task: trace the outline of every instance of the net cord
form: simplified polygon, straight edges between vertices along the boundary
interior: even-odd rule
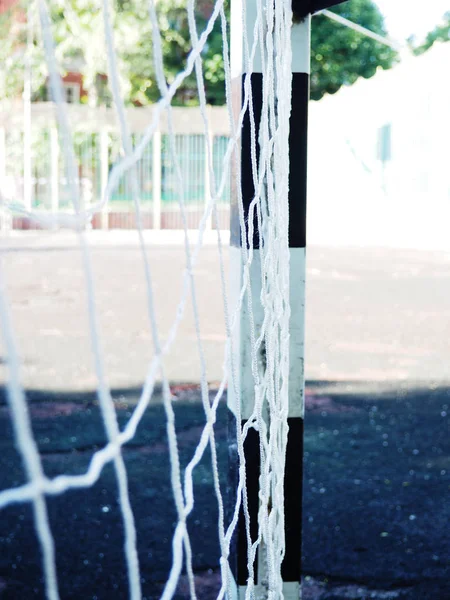
[[[168,422],[168,436],[171,449],[172,480],[179,518],[174,537],[174,564],[162,598],[172,598],[182,567],[182,544],[186,553],[191,596],[195,598],[189,541],[185,521],[193,505],[192,473],[208,444],[215,449],[213,428],[217,406],[224,389],[227,367],[219,390],[210,408],[192,268],[202,246],[202,236],[210,213],[215,213],[215,202],[225,187],[227,171],[226,167],[216,194],[210,146],[208,150],[211,190],[199,229],[197,245],[192,255],[186,233],[186,274],[182,297],[170,335],[161,353],[159,347],[154,308],[151,296],[150,266],[144,259],[150,312],[156,355],[150,365],[142,395],[123,432],[119,431],[113,402],[105,380],[95,309],[94,287],[87,245],[81,227],[86,220],[108,203],[111,193],[121,176],[137,163],[150,139],[162,110],[167,110],[170,119],[170,103],[179,85],[195,67],[205,132],[208,128],[200,54],[217,17],[221,18],[225,55],[228,51],[223,3],[218,0],[204,33],[198,38],[193,16],[194,4],[190,1],[188,7],[189,25],[193,47],[186,68],[164,92],[156,108],[153,121],[133,151],[125,120],[121,122],[122,138],[126,156],[112,171],[104,198],[88,211],[81,212],[73,149],[54,52],[46,1],[39,0],[40,17],[60,131],[63,141],[75,215],[57,214],[54,221],[78,229],[86,278],[91,339],[99,385],[99,399],[109,439],[108,444],[94,455],[86,473],[80,476],[60,476],[50,480],[35,473],[27,485],[0,493],[0,506],[27,499],[36,502],[45,494],[56,494],[69,489],[94,484],[104,465],[112,459],[115,463],[127,540],[126,550],[132,599],[141,598],[136,548],[136,534],[127,488],[126,472],[120,450],[121,446],[132,438],[153,392],[157,372],[162,369],[162,354],[168,352],[183,314],[188,287],[192,296],[199,354],[202,362],[201,390],[207,421],[199,446],[185,472],[185,505],[176,453],[176,438],[168,387],[164,393]],[[228,308],[220,233],[218,229],[218,239],[227,333],[226,353],[231,363],[231,382],[239,398],[232,346],[233,331],[246,294],[252,343],[252,370],[255,381],[255,411],[241,432],[238,407],[237,424],[238,450],[240,457],[238,499],[231,524],[224,534],[223,524],[220,531],[222,572],[225,576],[219,598],[223,596],[229,584],[228,556],[231,536],[236,526],[241,497],[247,524],[247,536],[250,541],[245,479],[244,439],[249,427],[257,425],[262,433],[261,454],[263,468],[261,480],[261,532],[255,545],[249,544],[248,562],[250,577],[246,597],[250,597],[254,587],[253,564],[257,549],[263,538],[268,550],[269,588],[280,594],[279,557],[283,555],[282,541],[276,517],[267,513],[268,499],[283,487],[275,475],[285,449],[286,429],[285,422],[286,407],[280,406],[280,386],[286,388],[286,368],[289,353],[283,348],[279,371],[276,360],[270,359],[261,381],[258,365],[258,353],[263,342],[277,355],[286,322],[286,278],[289,255],[287,249],[286,172],[280,179],[282,192],[275,193],[272,162],[276,163],[280,173],[286,170],[287,111],[282,97],[289,89],[289,84],[275,89],[270,59],[265,75],[270,90],[267,107],[263,104],[263,113],[271,127],[264,126],[257,141],[250,82],[253,60],[259,37],[264,33],[262,22],[262,2],[258,0],[258,18],[254,27],[254,40],[251,52],[245,42],[246,75],[244,79],[244,100],[237,124],[230,111],[231,138],[222,165],[228,165],[239,138],[244,114],[250,112],[252,160],[256,194],[250,206],[248,241],[253,239],[253,217],[255,209],[261,232],[264,224],[265,242],[261,252],[261,271],[275,276],[270,287],[262,277],[261,301],[267,311],[260,334],[256,339],[250,276],[254,253],[251,243],[247,253],[247,240],[242,244],[243,264],[243,282],[238,303],[230,319]],[[269,56],[274,52],[273,37],[282,50],[290,30],[290,2],[279,3],[274,14],[270,1],[267,8],[268,31],[265,39]],[[111,25],[105,0],[104,13],[111,84],[117,85]],[[48,543],[53,544],[49,528],[46,536],[41,532],[37,526],[46,565],[52,557]],[[270,441],[261,411],[266,400],[273,416],[281,416],[281,430],[277,417],[270,421]],[[223,517],[216,455],[213,459],[214,484],[222,523]],[[57,588],[52,590],[51,567],[45,571],[48,597],[57,598]],[[225,61],[227,101],[230,110],[230,68],[227,55]],[[117,87],[115,101],[120,121],[125,116]],[[274,61],[276,69],[289,80],[289,74],[282,73],[289,51],[283,60]],[[12,385],[16,405],[18,389],[27,405],[18,378]],[[177,167],[180,190],[180,208],[183,216],[183,180]],[[10,360],[16,369],[18,362],[8,338]],[[241,231],[246,231],[241,198],[239,199]],[[277,316],[269,320],[267,308],[271,302]],[[273,220],[272,230],[265,226],[278,211],[282,218]],[[269,256],[278,242],[280,246],[278,258]],[[261,147],[260,165],[256,160],[256,143]],[[156,17],[150,0],[150,16],[155,26]],[[241,190],[239,169],[236,169],[237,189]],[[277,278],[281,272],[283,285],[277,290]],[[7,318],[4,304],[0,307],[2,320]],[[244,39],[247,40],[245,14],[243,14]],[[277,140],[282,140],[280,153],[276,155]],[[284,132],[280,135],[280,123],[284,116]],[[279,510],[271,512],[283,514],[282,497]],[[19,424],[24,427],[23,416],[18,414]],[[280,312],[284,311],[284,321],[279,321]],[[267,192],[267,204],[260,200]],[[139,200],[136,196],[137,214],[139,214]],[[274,37],[274,18],[278,27]],[[170,143],[175,139],[171,128]],[[183,226],[187,230],[185,213]],[[281,447],[275,444],[280,437]],[[143,243],[141,252],[146,255]]]

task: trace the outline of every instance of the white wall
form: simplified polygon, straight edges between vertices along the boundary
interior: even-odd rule
[[[419,57],[407,57],[396,67],[388,71],[380,71],[370,80],[361,79],[353,85],[310,105],[309,227],[308,243],[391,245],[411,247],[450,248],[449,224],[450,220],[450,79],[446,75],[450,61],[450,44],[436,44],[430,51]],[[377,136],[379,128],[391,123],[391,158],[383,172],[382,164],[377,158]]]

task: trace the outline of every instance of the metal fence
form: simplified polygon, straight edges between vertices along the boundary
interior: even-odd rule
[[[188,228],[197,228],[211,189],[207,149],[208,140],[212,151],[212,166],[216,181],[220,181],[223,173],[223,162],[229,139],[226,127],[227,115],[222,108],[209,108],[210,131],[206,137],[198,108],[174,108],[176,134],[171,145],[164,118],[134,169],[123,176],[111,195],[107,208],[100,214],[94,216],[92,223],[93,228],[135,228],[135,214],[132,190],[137,188],[141,209],[143,227],[158,229],[175,229],[183,227],[179,203],[183,199]],[[10,119],[0,120],[0,193],[3,201],[30,210],[49,213],[71,209],[70,191],[65,172],[64,155],[61,151],[52,103],[39,103],[32,106],[32,118],[31,135],[24,135],[22,106],[16,103],[10,110]],[[78,182],[82,205],[86,208],[98,202],[102,197],[112,168],[122,156],[121,144],[114,113],[111,109],[68,105],[68,109],[73,135],[73,142],[78,168]],[[127,110],[134,144],[138,143],[145,128],[152,121],[152,108],[135,108]],[[230,195],[229,173],[225,173],[228,182],[217,204],[220,226],[228,227]],[[33,220],[16,215],[9,222],[14,229],[34,228]],[[29,147],[25,148],[26,140],[30,140]]]

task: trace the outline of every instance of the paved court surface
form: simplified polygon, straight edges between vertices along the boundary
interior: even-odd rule
[[[362,383],[309,384],[305,433],[304,548],[305,600],[337,600],[356,599],[445,600],[450,598],[450,537],[447,529],[450,517],[450,386],[372,386]],[[47,502],[55,542],[61,597],[65,599],[124,599],[128,597],[123,548],[123,532],[113,469],[108,464],[93,488],[67,492]],[[157,399],[147,411],[134,439],[124,449],[132,504],[136,520],[143,592],[146,600],[157,600],[171,565],[171,538],[176,518],[170,487],[164,411]],[[51,477],[64,473],[84,473],[94,451],[105,444],[105,436],[94,394],[31,393],[30,397],[33,426],[46,474]],[[2,510],[0,522],[0,599],[44,599],[41,566],[29,505],[14,505]],[[214,600],[220,584],[218,571],[217,504],[214,495],[209,452],[194,471],[195,507],[188,520],[192,544],[199,600]],[[175,407],[180,455],[183,466],[192,456],[205,421],[197,390],[178,389]],[[23,471],[15,449],[7,409],[0,408],[0,461],[1,487],[14,487],[24,483]],[[216,424],[216,443],[223,490],[227,471],[227,408],[221,403]],[[121,392],[117,406],[120,425],[124,426],[132,413],[137,396],[136,391]],[[189,597],[186,581],[183,577],[175,599],[183,600]]]
[[[324,248],[308,248],[306,342],[306,374],[308,379],[380,381],[425,380],[447,380],[450,374],[450,253],[408,250]],[[23,361],[23,377],[26,388],[74,391],[92,389],[96,386],[86,308],[86,285],[80,253],[73,235],[43,234],[0,239],[3,270],[19,351]],[[142,383],[153,351],[142,258],[134,232],[93,232],[91,253],[100,336],[108,379],[114,388],[137,386]],[[215,244],[207,243],[201,251],[194,271],[201,332],[209,381],[220,381],[223,373],[225,331],[218,254]],[[152,272],[155,307],[160,336],[165,341],[175,319],[183,287],[185,256],[183,243],[164,244],[158,237],[149,235],[148,257]],[[198,382],[200,373],[192,307],[188,293],[184,317],[165,364],[170,381]],[[228,271],[228,256],[225,250],[225,271]]]
[[[450,537],[447,529],[450,518],[450,387],[449,382],[450,334],[450,255],[423,251],[328,248],[310,248],[308,254],[307,341],[308,408],[305,437],[304,552],[305,598],[311,600],[378,599],[449,600]],[[66,236],[11,237],[0,241],[3,270],[35,431],[47,475],[84,472],[93,452],[106,442],[98,408],[88,335],[82,265],[75,242]],[[121,599],[127,597],[122,530],[113,470],[108,465],[93,488],[49,499],[49,512],[56,543],[61,597],[69,599]],[[139,250],[130,235],[93,237],[92,257],[103,352],[122,427],[131,416],[152,351]],[[164,414],[157,396],[124,453],[137,525],[143,590],[146,600],[157,599],[170,566],[170,550],[175,511],[171,500]],[[15,505],[3,510],[0,517],[0,599],[44,599],[40,564],[29,505]],[[208,454],[195,472],[196,505],[190,520],[199,600],[215,599],[218,582],[218,543],[214,535],[217,517]],[[201,253],[196,269],[201,323],[210,382],[220,380],[224,334],[216,249],[208,243]],[[154,281],[155,301],[162,338],[166,339],[177,308],[184,265],[183,247],[176,243],[165,244],[156,239],[148,250]],[[185,465],[197,444],[204,419],[196,387],[173,385],[181,461]],[[174,384],[199,380],[192,317],[180,326],[179,338],[167,360],[167,371]],[[4,396],[0,402],[0,490],[22,484],[25,478],[14,444]],[[216,433],[222,477],[226,476],[226,407],[220,405]],[[189,597],[184,578],[177,592],[177,600]]]

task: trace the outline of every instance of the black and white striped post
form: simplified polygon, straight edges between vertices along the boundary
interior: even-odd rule
[[[339,0],[292,0],[294,18],[291,34],[292,48],[292,109],[290,121],[289,152],[290,163],[289,194],[290,302],[291,306],[288,435],[285,470],[285,557],[282,565],[283,595],[286,600],[298,600],[300,596],[302,527],[303,428],[304,420],[304,333],[307,166],[307,118],[309,94],[310,52],[310,13],[339,3]],[[234,339],[235,385],[239,391],[238,396],[230,385],[228,405],[232,414],[230,421],[230,487],[234,488],[237,480],[237,458],[234,428],[237,414],[236,403],[240,401],[240,417],[242,426],[252,414],[254,401],[254,380],[251,367],[251,338],[247,308],[243,305]],[[245,74],[243,70],[243,1],[248,43],[251,49],[257,13],[258,0],[231,0],[231,63],[234,105],[236,115],[243,105]],[[249,429],[244,445],[246,468],[247,503],[250,516],[250,535],[253,543],[258,535],[260,456],[259,433],[254,429]],[[242,125],[240,153],[240,176],[243,208],[246,224],[250,205],[255,195],[252,167],[251,128],[250,115],[248,109]],[[247,238],[241,231],[239,215],[238,194],[233,193],[231,213],[231,296],[238,297],[243,281],[242,240]],[[236,558],[233,573],[237,586],[237,598],[244,599],[249,575],[247,561],[247,537],[244,514],[241,510],[233,554]],[[258,257],[259,235],[256,220],[253,244],[255,260],[250,270],[255,330],[259,329],[265,316],[257,298],[261,287],[261,272]],[[257,141],[262,108],[263,75],[259,49],[257,49],[251,77],[251,92]],[[257,558],[253,567],[258,599],[265,597],[261,584],[261,569]]]

